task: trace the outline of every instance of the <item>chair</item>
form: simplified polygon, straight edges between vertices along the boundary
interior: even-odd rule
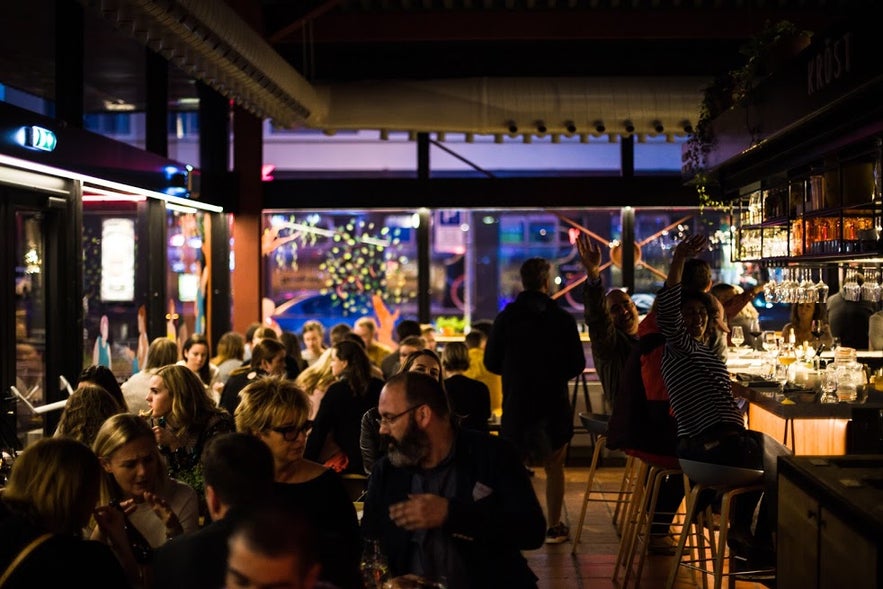
[[[619,550],[616,559],[612,578],[616,582],[621,565],[625,572],[621,587],[627,587],[633,570],[635,574],[635,586],[639,585],[644,563],[650,543],[651,529],[654,517],[657,513],[657,503],[663,482],[670,476],[682,476],[682,472],[673,456],[653,456],[645,453],[634,457],[638,464],[637,472],[634,476],[635,481],[625,517]]]
[[[580,540],[589,502],[597,501],[617,504],[614,514],[614,525],[623,505],[628,502],[625,496],[631,493],[628,487],[632,474],[633,462],[631,457],[628,458],[616,499],[607,499],[603,490],[594,491],[594,478],[604,448],[606,443],[609,415],[580,412],[579,417],[583,426],[594,439],[594,448],[585,491],[576,535],[572,547],[572,554],[576,554],[576,547]],[[601,494],[600,498],[591,497],[593,493]]]
[[[713,575],[714,581],[714,589],[721,589],[723,576],[728,576],[731,580],[739,576],[755,577],[772,573],[771,569],[735,572],[731,557],[729,572],[724,573],[724,558],[727,553],[727,539],[733,502],[740,496],[750,492],[763,490],[764,470],[735,467],[682,459],[678,461],[686,479],[689,479],[690,489],[687,502],[687,512],[675,555],[675,559],[667,581],[667,589],[673,588],[679,567],[684,567]],[[712,526],[705,523],[706,518],[699,506],[699,495],[706,489],[716,490],[722,498],[718,535],[715,541]],[[696,530],[698,558],[684,558],[684,550],[691,525]],[[704,533],[706,529],[711,532],[707,539],[711,554],[712,566],[710,570],[707,565]]]

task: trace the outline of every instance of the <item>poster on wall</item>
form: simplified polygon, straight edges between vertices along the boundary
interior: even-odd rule
[[[102,301],[132,301],[134,297],[135,249],[135,231],[134,220],[121,218],[109,218],[102,220],[100,297]]]

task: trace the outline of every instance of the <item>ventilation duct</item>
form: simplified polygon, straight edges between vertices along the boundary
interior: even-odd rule
[[[292,127],[298,124],[316,125],[325,115],[325,107],[310,84],[228,6],[221,0],[81,0],[85,6],[96,11],[122,31],[143,43],[192,76],[204,82],[258,117],[271,119],[280,126]]]
[[[709,82],[706,78],[593,77],[589,78],[478,78],[432,81],[385,81],[317,86],[318,93],[329,106],[327,119],[323,123],[324,129],[376,129],[441,133],[564,135],[584,134],[643,135],[685,135],[685,125],[696,119],[703,89]]]
[[[271,119],[280,128],[304,126],[331,132],[338,130],[372,130],[442,133],[503,134],[530,136],[636,135],[642,137],[685,135],[697,117],[703,90],[710,80],[696,77],[484,78],[425,81],[392,80],[313,86],[221,0],[80,0],[124,32],[147,45],[187,72],[259,117]]]

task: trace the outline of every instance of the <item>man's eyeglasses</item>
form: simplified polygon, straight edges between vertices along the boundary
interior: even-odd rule
[[[396,421],[403,416],[417,409],[426,403],[422,403],[411,407],[399,413],[389,416],[380,416],[376,421],[379,426],[385,426],[389,427]]]
[[[300,425],[293,425],[274,427],[270,427],[269,429],[280,434],[288,441],[294,441],[299,437],[301,433],[307,434],[313,428],[313,421],[308,420]]]

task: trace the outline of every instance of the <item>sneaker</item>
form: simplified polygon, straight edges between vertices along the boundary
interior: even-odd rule
[[[547,530],[545,541],[548,544],[559,544],[568,541],[570,538],[570,531],[568,526],[563,523],[559,523]]]
[[[674,555],[676,548],[676,542],[668,535],[651,535],[647,549],[649,554],[656,555]]]

